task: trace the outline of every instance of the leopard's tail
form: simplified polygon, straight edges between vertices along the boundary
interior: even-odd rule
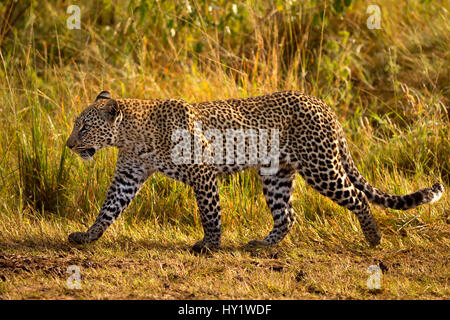
[[[346,141],[342,138],[339,144],[339,151],[344,168],[351,181],[356,188],[364,192],[370,202],[381,206],[398,210],[407,210],[415,208],[420,205],[430,203],[434,203],[440,199],[444,192],[444,188],[441,183],[437,183],[429,188],[424,188],[412,193],[405,195],[391,195],[380,190],[372,186],[361,174],[352,160]]]

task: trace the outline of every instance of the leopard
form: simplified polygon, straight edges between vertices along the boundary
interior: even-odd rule
[[[118,218],[134,198],[150,175],[157,172],[190,186],[195,194],[197,209],[203,229],[203,238],[190,248],[196,253],[220,249],[222,237],[221,209],[219,199],[218,181],[223,177],[251,168],[257,172],[265,200],[273,219],[273,226],[266,238],[249,241],[247,245],[251,247],[268,247],[277,245],[291,230],[296,220],[293,205],[293,192],[297,173],[306,183],[319,193],[355,214],[367,243],[373,248],[381,242],[381,233],[368,203],[397,210],[409,210],[423,204],[433,203],[440,199],[444,191],[444,185],[439,183],[406,195],[391,195],[371,185],[362,175],[353,161],[343,129],[334,111],[320,99],[295,90],[288,90],[251,97],[191,103],[181,99],[151,99],[113,98],[108,90],[100,92],[93,103],[89,104],[75,119],[72,131],[65,145],[85,160],[91,160],[100,149],[111,147],[118,148],[116,167],[103,204],[95,221],[86,232],[76,232],[69,234],[68,240],[75,244],[85,244],[98,240],[112,223]],[[236,145],[223,141],[225,136],[236,143],[239,137],[230,137],[230,132],[259,132],[257,149],[249,142],[253,136],[249,135],[240,140],[245,148],[238,149]],[[219,156],[225,152],[229,153],[225,162]],[[193,157],[193,149],[201,150]],[[255,151],[259,157],[250,157]],[[241,161],[233,159],[241,155]]]

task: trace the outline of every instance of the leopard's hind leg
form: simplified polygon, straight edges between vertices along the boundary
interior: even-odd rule
[[[254,240],[249,242],[248,245],[254,247],[260,247],[274,245],[280,242],[287,234],[292,227],[295,219],[292,204],[292,196],[294,187],[295,171],[291,168],[280,168],[278,172],[274,175],[261,175],[261,183],[266,202],[271,211],[274,223],[273,228],[267,236],[262,240]]]
[[[301,173],[304,178],[312,187],[323,195],[326,196],[338,204],[352,211],[357,217],[365,237],[371,246],[375,246],[379,244],[381,239],[381,235],[378,229],[377,224],[371,212],[368,200],[365,194],[354,186],[342,166],[339,163],[336,167],[328,166],[317,166],[301,170]]]
[[[193,188],[196,197],[198,210],[204,230],[204,238],[193,245],[192,251],[200,253],[218,249],[220,247],[221,239],[221,212],[220,208],[218,187],[217,183],[216,172],[209,167],[203,167],[194,165],[189,168],[191,176],[190,184]]]

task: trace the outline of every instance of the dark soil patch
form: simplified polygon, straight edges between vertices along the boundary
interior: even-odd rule
[[[97,263],[93,262],[88,259],[64,256],[55,257],[45,256],[27,256],[11,254],[8,254],[0,252],[0,274],[15,273],[31,273],[40,270],[44,271],[46,273],[53,275],[61,276],[66,273],[68,266],[75,265],[86,268],[94,268],[99,267]]]

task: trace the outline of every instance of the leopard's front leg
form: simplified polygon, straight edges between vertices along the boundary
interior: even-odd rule
[[[150,171],[137,164],[127,161],[119,157],[113,179],[109,187],[107,195],[96,220],[92,226],[85,232],[76,232],[69,235],[68,240],[73,243],[80,244],[88,243],[99,239],[108,227],[112,224],[128,205],[137,193],[149,175]]]

